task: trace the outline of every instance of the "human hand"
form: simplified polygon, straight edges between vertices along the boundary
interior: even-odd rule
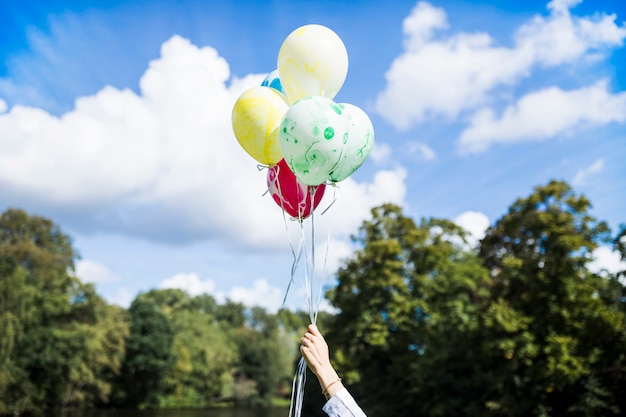
[[[308,366],[317,377],[323,393],[327,393],[328,397],[331,397],[343,387],[342,383],[330,361],[328,345],[324,338],[315,325],[312,324],[308,326],[307,331],[301,339],[301,345],[300,350]]]

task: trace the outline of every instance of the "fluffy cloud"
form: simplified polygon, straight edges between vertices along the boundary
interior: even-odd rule
[[[485,233],[490,224],[489,218],[483,213],[472,211],[462,213],[452,221],[469,232],[468,241],[469,245],[473,247],[485,236]]]
[[[212,294],[215,289],[215,283],[209,279],[202,281],[197,273],[179,273],[162,281],[161,282],[158,287],[161,289],[180,289],[186,291],[189,295],[194,296],[200,295],[205,293]]]
[[[269,196],[263,196],[266,186],[266,171],[258,171],[256,162],[242,149],[232,133],[231,110],[236,98],[249,87],[259,85],[265,74],[251,75],[241,79],[231,77],[228,63],[211,47],[199,48],[180,36],[174,36],[162,45],[160,58],[151,62],[140,80],[138,93],[108,86],[91,96],[77,98],[75,109],[58,117],[34,107],[15,106],[5,113],[0,113],[0,191],[7,204],[29,205],[29,209],[53,213],[73,228],[89,227],[96,230],[167,241],[188,241],[214,239],[229,245],[263,248],[284,245],[283,229],[277,207]],[[350,200],[367,204],[386,198],[404,199],[404,184],[387,184],[379,179],[403,182],[404,175],[380,172],[372,184],[357,184],[347,180],[344,191]],[[336,215],[348,217],[350,225],[359,219],[352,213]]]
[[[317,297],[321,295],[323,281],[316,277],[305,287],[303,279],[296,278],[287,295],[286,288],[280,288],[271,284],[264,278],[255,279],[250,286],[235,286],[226,291],[218,291],[213,280],[208,279],[202,280],[196,272],[186,273],[181,272],[161,281],[158,285],[158,289],[179,289],[184,291],[192,297],[204,294],[208,294],[214,297],[218,303],[224,303],[227,299],[235,302],[239,302],[248,307],[262,307],[273,313],[277,312],[283,305],[283,300],[286,294],[285,306],[294,310],[308,308],[308,301],[307,289],[313,287],[314,298],[314,305],[317,301]],[[129,292],[122,288],[118,294],[108,301],[120,305],[128,306],[133,297]],[[328,311],[332,309],[326,300],[320,297],[318,309]]]
[[[120,277],[113,273],[105,266],[97,262],[88,260],[81,260],[76,263],[75,275],[83,281],[98,284],[117,282],[120,280]]]
[[[575,129],[626,121],[626,92],[614,95],[607,90],[607,81],[600,81],[588,87],[570,91],[564,91],[555,86],[528,94],[520,99],[515,105],[507,107],[499,118],[492,109],[483,109],[475,113],[468,128],[462,132],[459,141],[460,151],[466,153],[481,152],[494,143],[506,143],[544,139],[567,133]]]
[[[570,10],[583,0],[554,0],[547,4],[551,13],[549,17],[536,16],[527,23],[521,26],[515,35],[516,49],[520,51],[527,51],[532,54],[534,63],[546,66],[554,66],[573,61],[583,56],[590,51],[600,51],[606,47],[621,46],[626,35],[626,27],[616,25],[616,15],[599,14],[589,17],[582,18],[571,15]]]
[[[249,307],[259,306],[268,309],[268,311],[275,312],[281,307],[285,289],[280,288],[270,285],[268,281],[264,279],[258,279],[253,282],[251,287],[237,286],[233,287],[226,293],[220,291],[216,291],[216,284],[210,279],[202,280],[197,273],[191,273],[179,273],[160,282],[158,288],[163,289],[167,288],[176,289],[180,289],[186,292],[191,296],[197,296],[203,294],[209,294],[216,298],[218,302],[222,303],[227,299],[237,302],[240,302]],[[299,289],[294,287],[294,291]]]
[[[592,253],[593,260],[588,267],[591,272],[602,274],[606,272],[613,274],[626,270],[626,262],[621,261],[619,253],[606,246],[600,246]]]
[[[113,304],[120,306],[124,308],[129,308],[130,305],[135,297],[129,290],[124,287],[120,287],[117,291],[115,295],[109,298],[108,301]]]
[[[240,302],[247,306],[251,307],[255,306],[262,307],[271,312],[276,312],[281,306],[284,294],[282,290],[272,286],[264,279],[259,279],[254,281],[252,288],[240,287],[241,286],[234,287],[230,290],[228,298],[236,302]]]
[[[386,75],[387,86],[378,96],[376,104],[377,111],[387,120],[399,129],[407,129],[427,117],[439,115],[449,118],[457,118],[461,112],[468,111],[487,105],[496,99],[493,95],[495,88],[514,85],[531,74],[536,68],[551,67],[576,61],[588,56],[599,56],[608,48],[621,46],[626,36],[626,28],[615,23],[616,15],[597,14],[589,17],[571,16],[570,9],[579,1],[561,0],[548,3],[549,13],[548,17],[536,16],[519,28],[514,35],[512,47],[499,46],[488,33],[459,33],[446,36],[445,31],[448,27],[447,17],[444,10],[423,2],[418,3],[404,22],[405,52],[394,60]],[[488,120],[487,114],[481,115]]]

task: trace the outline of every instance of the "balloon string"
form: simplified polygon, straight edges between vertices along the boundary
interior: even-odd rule
[[[276,176],[271,182],[266,189],[262,196],[264,196],[270,192],[272,186],[277,182],[278,177],[276,174]],[[266,169],[270,169],[269,165],[257,164],[257,169],[259,172],[264,170]],[[279,169],[278,165],[277,168],[278,169]],[[282,196],[281,199],[282,201]]]
[[[331,202],[321,213],[321,215],[324,215],[335,203],[338,199],[340,195],[341,189],[337,184],[333,182],[329,182],[328,184],[327,182],[327,186],[332,186],[334,190],[333,194],[333,198]]]
[[[309,314],[312,324],[316,324],[317,312],[317,307],[313,303],[313,295],[314,297],[313,288],[313,278],[315,270],[315,216],[314,211],[312,211],[311,216],[311,267],[310,293],[309,306]],[[315,191],[313,191],[310,198],[311,208],[313,208]]]
[[[330,250],[331,242],[331,238],[333,226],[333,221],[335,216],[335,212],[334,208],[330,211],[328,231],[327,235],[325,252],[324,257],[322,268],[322,276],[326,276],[328,260]],[[317,316],[319,312],[319,307],[321,303],[322,294],[323,290],[323,283],[320,279],[319,286],[318,295],[316,305],[316,313],[315,318],[317,321]],[[333,194],[333,201],[329,207],[325,210],[323,214],[327,211],[333,207],[334,203],[338,200],[340,192],[340,188],[335,186]]]
[[[311,297],[310,278],[309,280],[311,270],[310,265],[310,259],[308,249],[307,251],[305,247],[304,252],[304,261],[305,263],[303,279],[302,283],[306,294],[307,305],[309,314],[309,317],[312,321],[311,308],[311,302],[310,304]],[[304,222],[301,222],[300,225],[301,239],[306,243],[306,237],[305,233]]]
[[[290,278],[281,305],[281,310],[285,306],[287,298],[291,288],[295,281],[295,274],[302,255],[304,242],[302,235],[300,239],[297,250],[295,248],[289,232],[285,207],[280,181],[278,181],[278,176],[280,172],[280,166],[276,165],[276,173],[264,195],[270,191],[271,187],[275,185],[277,189],[280,201],[280,206],[282,210],[283,223],[292,255],[292,262]],[[259,165],[259,170],[262,170],[261,165]]]
[[[291,287],[295,280],[295,275],[303,253],[306,261],[307,257],[307,252],[305,249],[305,238],[304,225],[302,220],[300,220],[300,238],[297,250],[295,250],[289,231],[280,181],[278,181],[278,175],[280,167],[276,166],[276,176],[272,181],[266,192],[269,192],[271,187],[275,185],[277,189],[280,201],[280,205],[282,210],[283,222],[292,254],[293,259],[290,279],[280,308],[284,307]],[[289,413],[289,417],[301,417],[306,381],[306,374],[307,364],[303,357],[301,357],[293,380]],[[305,288],[308,288],[308,268],[304,267],[305,283]],[[302,214],[299,207],[299,219],[302,219]],[[307,295],[307,299],[311,299],[311,295]]]
[[[298,365],[296,373],[293,380],[292,387],[291,402],[290,404],[289,417],[300,417],[304,398],[304,391],[306,380],[306,368],[307,366],[305,360],[301,357]]]
[[[310,260],[308,251],[305,247],[306,243],[306,234],[304,222],[300,220],[301,246],[303,250],[305,262],[304,275],[304,285],[308,307],[309,318],[312,324],[316,324],[318,316],[322,292],[321,281],[317,295],[317,300],[314,304],[314,293],[313,288],[315,269],[315,222],[316,214],[314,208],[315,194],[319,189],[311,187],[310,198],[310,228],[311,237],[310,244]],[[301,417],[305,389],[307,365],[303,357],[301,357],[293,380],[289,417]],[[325,270],[328,258],[330,243],[330,229],[327,239],[323,270]],[[338,187],[335,187],[333,204],[337,200]],[[292,267],[292,281],[295,271]],[[299,209],[300,218],[302,218],[302,214]],[[324,211],[326,212],[330,206]]]
[[[313,274],[315,262],[315,242],[314,233],[315,229],[314,220],[315,216],[313,208],[315,189],[311,189],[311,237],[311,263],[308,262],[308,251],[304,251],[305,255],[304,282],[308,307],[309,317],[312,324],[316,324],[317,314],[314,310],[313,299]],[[289,417],[301,417],[304,395],[306,379],[306,370],[307,366],[303,357],[301,356],[292,385],[292,390]],[[305,236],[305,231],[304,222],[300,222],[302,240]]]

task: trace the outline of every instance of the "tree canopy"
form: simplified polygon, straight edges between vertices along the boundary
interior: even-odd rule
[[[374,208],[353,237],[354,251],[337,272],[337,283],[325,294],[337,312],[319,314],[318,323],[329,342],[333,360],[343,380],[369,415],[388,414],[399,416],[618,416],[626,413],[626,271],[592,271],[589,267],[598,245],[610,246],[626,261],[626,224],[613,235],[606,223],[591,215],[591,202],[562,181],[551,181],[512,203],[507,212],[490,226],[478,244],[472,244],[466,231],[449,220],[436,218],[411,219],[397,206],[388,203]],[[283,309],[275,313],[229,300],[219,302],[209,294],[193,296],[178,289],[157,289],[138,294],[127,309],[109,304],[75,274],[74,265],[79,257],[70,237],[49,219],[11,208],[0,215],[0,414],[37,413],[60,407],[186,408],[244,404],[261,406],[289,402],[291,383],[299,357],[298,342],[309,321],[308,313]],[[319,415],[323,397],[310,374],[304,403],[307,415]]]
[[[364,222],[354,240],[359,249],[338,273],[338,284],[327,296],[340,313],[332,318],[329,338],[336,349],[334,359],[365,408],[373,414],[391,412],[395,415],[446,416],[450,415],[481,416],[574,416],[619,415],[624,412],[626,332],[624,286],[619,276],[597,275],[587,269],[594,248],[611,240],[608,226],[590,215],[590,202],[563,182],[553,181],[513,203],[507,213],[488,229],[476,250],[466,245],[465,232],[445,219],[422,219],[419,224],[404,216],[400,208],[389,204],[372,209],[372,219]],[[612,242],[624,257],[624,228]]]
[[[119,357],[123,351],[128,326],[122,319],[121,309],[107,304],[95,291],[92,285],[83,283],[74,276],[74,265],[77,255],[68,236],[49,220],[39,216],[29,216],[23,210],[9,209],[0,216],[0,332],[2,336],[0,350],[0,412],[38,411],[59,406],[89,406],[108,401],[112,387],[110,376],[118,373],[120,369]]]

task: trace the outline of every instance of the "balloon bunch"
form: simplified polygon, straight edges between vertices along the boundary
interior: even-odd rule
[[[260,85],[247,90],[237,100],[232,111],[232,124],[236,138],[245,151],[261,164],[269,167],[267,180],[268,188],[277,204],[294,218],[301,221],[309,216],[321,201],[327,184],[334,184],[347,178],[359,168],[367,158],[373,146],[374,134],[372,123],[366,113],[358,107],[348,103],[335,103],[333,99],[344,83],[348,68],[348,57],[346,49],[340,37],[330,29],[322,25],[310,24],[298,28],[287,36],[280,48],[277,61],[277,69],[271,72]]]
[[[297,251],[292,244],[293,262],[287,294],[302,254],[308,262],[308,253],[304,248],[304,219],[310,216],[312,237],[311,262],[305,270],[303,286],[307,293],[311,322],[316,323],[317,311],[313,298],[313,273],[315,261],[313,212],[321,201],[327,185],[333,185],[347,178],[363,164],[372,149],[374,138],[372,123],[364,111],[350,103],[337,103],[332,100],[343,85],[347,75],[348,59],[346,48],[337,34],[325,26],[312,24],[300,27],[287,36],[280,48],[277,61],[277,69],[271,72],[260,85],[247,90],[237,99],[232,111],[233,130],[239,143],[248,154],[267,168],[267,186],[275,202],[287,213],[299,222],[302,234]],[[289,417],[301,417],[307,366],[302,357],[294,379]]]

